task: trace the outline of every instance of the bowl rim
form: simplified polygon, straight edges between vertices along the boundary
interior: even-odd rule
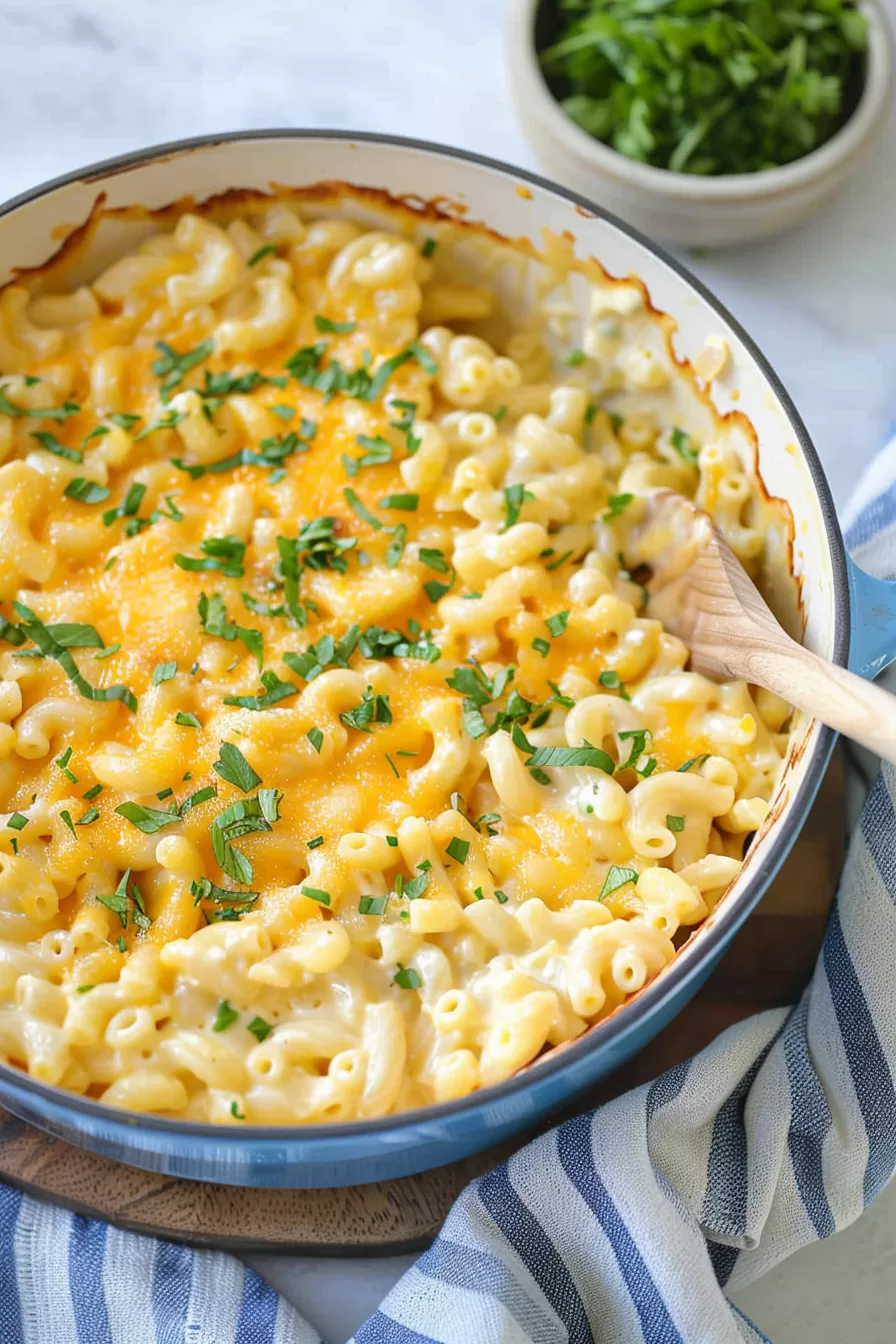
[[[520,81],[516,104],[525,103],[524,130],[528,120],[536,120],[578,160],[589,164],[592,170],[663,198],[685,200],[692,204],[711,203],[719,204],[772,199],[832,175],[852,156],[868,146],[882,127],[893,92],[893,41],[890,29],[877,0],[860,0],[859,8],[868,21],[867,66],[862,94],[848,119],[826,142],[791,163],[759,172],[701,176],[678,172],[633,160],[587,133],[564,113],[546,83],[536,52],[533,30],[536,11],[545,0],[518,0],[510,6],[508,54],[512,80]]]
[[[553,1057],[537,1059],[504,1081],[450,1101],[370,1119],[310,1125],[245,1124],[235,1127],[124,1110],[35,1079],[0,1060],[0,1092],[22,1092],[52,1107],[86,1116],[94,1124],[135,1135],[153,1130],[158,1152],[163,1136],[212,1141],[215,1147],[244,1147],[248,1140],[257,1150],[286,1143],[308,1145],[344,1142],[385,1133],[394,1135],[462,1115],[484,1112],[532,1084],[547,1081],[601,1046],[627,1039],[680,990],[696,982],[696,990],[717,949],[719,954],[748,917],[789,853],[821,782],[838,734],[816,723],[814,740],[807,740],[808,767],[788,805],[791,826],[779,832],[762,862],[751,867],[745,887],[702,934],[698,956],[677,957],[621,1011],[553,1051]],[[668,267],[731,327],[779,400],[801,449],[819,506],[832,569],[832,658],[838,665],[847,666],[851,631],[851,610],[845,546],[830,489],[814,444],[796,407],[770,362],[725,305],[672,254],[600,205],[540,175],[478,153],[411,137],[336,129],[272,128],[220,132],[152,145],[88,165],[49,180],[0,203],[0,219],[60,189],[97,180],[166,159],[224,145],[265,140],[336,141],[409,150],[476,165],[518,185],[523,182],[555,196],[617,229]]]

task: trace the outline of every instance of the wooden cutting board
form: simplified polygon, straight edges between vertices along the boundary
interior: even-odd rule
[[[424,1248],[436,1233],[458,1193],[472,1179],[522,1143],[529,1135],[433,1171],[385,1182],[333,1190],[256,1190],[176,1179],[127,1167],[56,1140],[0,1110],[0,1178],[38,1195],[131,1230],[222,1249],[327,1254],[394,1254]],[[643,1082],[695,1053],[731,1024],[755,1012],[795,1001],[811,975],[845,853],[844,774],[842,758],[836,755],[807,822],[778,878],[733,942],[712,977],[669,1026],[616,1074],[577,1098],[570,1112],[589,1108]]]

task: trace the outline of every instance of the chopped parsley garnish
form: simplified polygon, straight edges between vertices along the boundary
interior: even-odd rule
[[[212,1030],[216,1032],[221,1032],[227,1029],[237,1021],[239,1017],[239,1013],[233,1009],[228,1000],[222,998],[217,1005],[215,1018],[212,1024]]]
[[[568,609],[546,619],[545,623],[552,636],[557,637],[561,635],[565,631],[570,613]]]
[[[67,778],[73,783],[78,783],[78,778],[69,768],[69,764],[74,750],[69,746],[65,750],[54,763]]]
[[[241,751],[234,744],[225,741],[220,744],[219,759],[214,762],[213,768],[219,776],[239,789],[244,793],[248,793],[261,784],[261,778],[247,761]]]
[[[179,806],[178,811],[181,818],[194,808],[216,796],[216,788],[213,786],[206,786],[185,799]]]
[[[496,889],[495,893],[495,897],[497,901],[501,904],[506,904],[508,900],[507,895],[502,891]]]
[[[263,637],[259,630],[252,628],[245,628],[230,622],[223,599],[220,594],[213,594],[210,598],[203,592],[198,601],[198,612],[202,626],[207,634],[229,641],[239,640],[256,660],[259,670],[263,665]],[[173,664],[166,664],[162,667],[171,667]]]
[[[267,1022],[259,1016],[256,1016],[246,1025],[249,1032],[254,1035],[259,1043],[263,1042],[273,1030],[273,1025]]]
[[[96,821],[100,815],[98,810],[95,806],[90,808],[77,820],[75,824],[81,826],[89,825]]]
[[[103,639],[92,625],[79,623],[62,623],[50,625],[47,628],[54,639],[62,648],[95,648],[104,649]]]
[[[99,795],[103,790],[104,786],[100,784],[97,784],[93,786],[82,795],[85,800],[89,801]]]
[[[167,494],[164,498],[167,507],[159,507],[150,515],[149,522],[152,523],[156,522],[161,518],[166,518],[178,522],[183,521],[185,515],[174,502],[174,498],[172,494]]]
[[[63,809],[59,814],[64,823],[72,834],[73,836],[75,834],[74,827],[70,812],[66,809]]]
[[[650,730],[644,729],[622,731],[618,734],[620,741],[631,740],[630,755],[624,762],[620,762],[618,768],[622,770],[631,767],[635,767],[636,763],[645,752],[647,740],[652,736]]]
[[[438,573],[449,574],[451,567],[446,560],[443,552],[438,549],[425,547],[421,547],[418,552],[418,557],[421,562]]]
[[[431,602],[435,604],[451,590],[456,579],[456,572],[452,567],[450,580],[446,583],[433,579],[428,581],[423,585],[425,593]]]
[[[418,989],[422,987],[422,979],[418,972],[413,968],[405,968],[399,964],[399,968],[392,982],[402,989]]]
[[[408,400],[395,398],[391,401],[391,405],[400,410],[402,414],[398,420],[390,422],[393,428],[405,434],[405,446],[408,457],[413,456],[420,447],[421,439],[414,434],[414,420],[418,403]]]
[[[114,808],[115,812],[122,816],[144,834],[153,834],[167,826],[175,823],[180,819],[178,814],[147,807],[131,801],[127,801]]]
[[[432,642],[430,632],[422,633],[415,639],[411,634],[405,635],[399,630],[386,630],[376,626],[370,626],[358,637],[357,646],[359,651],[366,659],[379,660],[391,657],[404,657],[432,663],[439,660],[441,650]]]
[[[321,847],[325,842],[324,835],[319,835],[306,842],[307,848],[312,850]]]
[[[187,726],[199,729],[202,725],[196,715],[190,712],[178,711],[175,716],[175,722],[180,726]]]
[[[574,766],[596,768],[609,775],[614,774],[614,765],[610,756],[601,749],[586,743],[580,747],[545,747],[533,749],[526,764],[529,768],[546,766],[551,767],[567,767]]]
[[[219,570],[229,577],[242,577],[244,573],[243,562],[246,549],[246,543],[234,536],[208,538],[200,543],[201,558],[187,556],[180,553],[175,554],[174,563],[186,571],[208,571]]]
[[[248,394],[260,386],[267,385],[286,388],[288,380],[283,376],[273,376],[263,375],[254,369],[238,375],[225,371],[214,372],[204,371],[204,385],[198,391],[208,404],[203,409],[207,419],[211,419],[212,414],[222,398],[232,394]],[[220,464],[216,464],[216,468],[220,470]]]
[[[360,896],[358,908],[361,914],[368,915],[382,916],[387,909],[389,898],[388,894],[379,896]]]
[[[28,824],[28,818],[18,812],[14,812],[9,817],[6,824],[8,828],[20,831]]]
[[[331,894],[325,890],[307,886],[301,888],[303,895],[320,904],[327,907],[331,905]]]
[[[493,420],[498,423],[505,417],[508,411],[508,407],[504,404],[497,407],[492,413]]]
[[[399,892],[399,879],[396,880],[396,894],[405,896],[408,900],[419,899],[427,888],[429,881],[429,872],[431,865],[429,861],[425,860],[417,865],[419,875],[407,882],[402,882]]]
[[[503,489],[504,501],[504,524],[502,530],[506,532],[519,520],[521,510],[524,502],[533,500],[537,497],[522,484],[514,484]]]
[[[316,644],[309,645],[302,653],[287,651],[282,656],[287,666],[308,682],[312,681],[328,666],[348,667],[348,660],[359,642],[360,636],[360,626],[355,624],[337,641],[332,634],[328,633],[322,636]]]
[[[361,703],[353,709],[340,714],[340,720],[345,726],[369,733],[372,723],[390,724],[392,720],[388,694],[374,693],[372,686],[368,686],[363,694]]]
[[[531,641],[531,648],[543,657],[547,656],[550,651],[550,643],[545,638],[537,637]]]
[[[224,704],[260,711],[267,709],[284,699],[299,693],[300,688],[293,683],[284,681],[270,668],[261,673],[260,679],[263,690],[256,695],[242,696],[224,696]]]
[[[683,816],[667,815],[665,819],[667,828],[674,833],[681,833],[685,828],[685,820]]]
[[[315,726],[308,730],[306,736],[317,754],[319,754],[324,740],[324,735],[321,729]]]
[[[623,493],[616,495],[611,495],[608,500],[608,507],[604,512],[602,516],[605,521],[609,521],[617,517],[624,512],[633,500],[634,495],[630,493]]]
[[[355,331],[357,325],[354,321],[342,322],[333,321],[317,313],[314,317],[314,324],[319,333],[349,334]]]
[[[79,413],[81,409],[80,405],[67,399],[61,407],[22,408],[11,402],[6,395],[6,385],[0,385],[0,414],[12,417],[26,417],[51,420],[62,422]]]
[[[391,835],[386,835],[385,838],[387,843],[390,847],[397,848],[399,843],[397,836]]]
[[[393,445],[381,436],[372,437],[364,435],[358,435],[356,441],[365,451],[360,457],[354,458],[345,453],[342,457],[342,462],[346,472],[350,477],[354,477],[361,468],[369,466],[383,465],[391,461],[393,456]]]
[[[694,174],[704,179],[731,173],[761,175],[762,171],[800,159],[830,138],[852,111],[866,57],[868,20],[856,5],[839,0],[803,6],[702,4],[697,8],[686,0],[652,0],[633,9],[630,0],[605,0],[558,7],[552,27],[544,29],[538,55],[550,92],[568,117],[589,135],[631,159],[674,172]]]
[[[562,554],[556,559],[549,564],[545,566],[546,571],[552,571],[558,568],[568,560],[571,558],[574,553],[571,549]]]
[[[113,508],[107,508],[101,517],[107,528],[122,516],[129,520],[125,525],[125,536],[134,536],[144,528],[149,526],[149,519],[138,519],[137,514],[144,499],[146,488],[142,481],[135,481],[128,488],[128,492],[122,501]]]
[[[698,460],[698,451],[688,433],[679,427],[674,427],[670,435],[670,442],[684,462],[690,465],[695,465]]]
[[[321,366],[327,350],[327,342],[319,342],[313,345],[300,348],[286,362],[285,367],[298,382],[327,396],[340,392],[355,399],[374,401],[379,398],[392,374],[409,359],[415,358],[425,371],[434,375],[439,370],[426,349],[416,342],[383,362],[372,377],[364,365],[350,370],[345,368],[336,360],[330,360],[326,367]]]
[[[405,549],[407,534],[407,527],[404,523],[400,523],[391,529],[393,535],[385,554],[385,562],[388,568],[394,568],[399,564]]]
[[[230,1108],[230,1113],[236,1120],[246,1120],[246,1114],[240,1111],[237,1100],[235,1099],[231,1101]]]
[[[156,349],[160,352],[160,356],[152,365],[152,372],[161,379],[160,396],[163,403],[168,402],[177,387],[181,384],[186,373],[198,364],[211,356],[214,351],[214,341],[207,340],[190,350],[181,354],[163,341],[156,342]]]
[[[695,767],[698,769],[709,759],[709,752],[701,755],[691,758],[683,763],[681,766],[677,767],[677,772],[686,772]]]
[[[247,834],[258,832],[269,832],[279,817],[279,804],[282,797],[281,791],[274,789],[264,789],[254,798],[240,800],[227,807],[213,819],[210,828],[213,852],[220,867],[233,880],[245,885],[252,881],[253,871],[251,862],[233,845],[234,841]]]
[[[43,656],[55,659],[60,665],[83,697],[92,701],[121,701],[134,713],[137,708],[137,701],[133,691],[122,685],[100,688],[93,687],[81,674],[68,648],[55,636],[51,628],[44,625],[30,608],[15,600],[13,607],[22,620],[21,630],[33,641]],[[79,629],[92,630],[92,627],[75,627]]]
[[[412,493],[394,493],[386,496],[378,501],[378,507],[390,510],[401,511],[414,511],[418,508],[419,498],[418,494]]]
[[[249,267],[253,267],[269,256],[278,256],[278,248],[273,244],[267,243],[256,250],[248,259],[247,264]]]
[[[421,254],[424,258],[428,259],[432,257],[436,250],[438,245],[437,240],[431,237],[427,237],[421,247]]]
[[[154,667],[152,675],[152,681],[154,685],[159,685],[172,678],[177,674],[177,661],[169,662],[158,664]]]
[[[615,865],[611,865],[607,873],[598,899],[602,901],[607,896],[631,883],[636,884],[640,874],[632,868]]]
[[[581,349],[575,348],[566,357],[564,362],[571,367],[575,367],[579,366],[585,362],[586,358],[585,352]]]
[[[135,436],[136,442],[160,430],[172,429],[179,425],[186,417],[186,413],[169,410],[161,415],[158,419],[150,423]]]
[[[276,469],[271,471],[270,480],[282,479],[282,474],[277,476],[277,471],[282,471],[282,464],[289,456],[306,454],[309,450],[309,442],[318,428],[314,421],[302,420],[300,433],[292,431],[260,440],[258,451],[244,447],[230,457],[207,466],[190,464],[179,458],[171,458],[172,464],[189,475],[191,479],[197,479],[207,474],[220,474],[240,466],[253,466]],[[285,408],[271,408],[275,413]]]
[[[237,891],[219,887],[205,877],[191,882],[191,894],[194,899],[194,906],[198,906],[203,901],[209,900],[217,905],[232,907],[236,904],[239,908],[239,913],[246,913],[258,898],[258,892],[245,890]]]
[[[81,477],[76,477],[68,483],[63,493],[68,498],[89,504],[97,504],[107,499],[111,493],[110,489],[91,480]]]
[[[363,521],[376,530],[382,529],[383,522],[375,517],[357,495],[353,489],[346,487],[343,491],[344,498],[354,513]]]
[[[470,842],[454,836],[446,847],[446,853],[453,859],[461,865],[465,864],[469,853],[470,846]]]
[[[329,516],[323,516],[302,525],[295,543],[297,557],[303,567],[315,570],[330,569],[343,574],[347,572],[345,553],[357,545],[357,537],[339,535],[340,520]],[[284,547],[280,542],[286,542],[286,538],[278,538],[281,560],[281,568],[285,569]]]
[[[139,414],[123,412],[111,414],[107,417],[115,426],[127,431],[134,427],[142,418]]]
[[[558,688],[550,681],[552,695],[539,705],[531,702],[514,689],[507,697],[505,707],[496,713],[490,724],[484,718],[482,709],[503,697],[515,674],[514,667],[503,667],[492,679],[488,678],[479,664],[472,660],[473,667],[458,667],[446,680],[447,685],[463,696],[463,726],[468,735],[475,739],[502,730],[511,732],[517,745],[528,753],[534,750],[527,742],[520,725],[534,715],[532,727],[541,727],[549,718],[551,706],[558,703],[569,709],[574,702],[561,694]],[[540,771],[542,784],[549,781]]]
[[[107,895],[97,895],[98,902],[105,906],[118,916],[122,928],[126,928],[128,924],[129,914],[134,925],[144,930],[148,929],[152,922],[147,914],[142,895],[136,882],[131,882],[131,871],[129,867],[124,872],[114,893]],[[129,903],[129,896],[133,907]]]
[[[619,690],[622,685],[621,680],[617,671],[611,669],[602,671],[599,676],[599,684],[606,689],[615,690]]]
[[[84,994],[89,992],[95,988],[95,984],[84,984],[78,986],[76,990],[77,994]]]
[[[53,434],[47,431],[32,432],[32,437],[36,439],[44,449],[54,455],[76,463],[81,463],[84,457],[80,450],[68,447],[60,443]]]

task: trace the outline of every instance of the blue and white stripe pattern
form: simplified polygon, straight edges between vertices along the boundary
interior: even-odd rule
[[[115,1229],[98,1221],[87,1220],[0,1185],[0,1341],[4,1344],[322,1344],[319,1337],[267,1283],[233,1257],[214,1252],[194,1250]]]
[[[648,1084],[547,1133],[465,1190],[437,1239],[354,1336],[354,1344],[740,1344],[766,1339],[727,1298],[803,1246],[853,1223],[896,1171],[896,1005],[892,970],[896,933],[896,771],[884,766],[864,803],[813,980],[797,1006],[761,1014],[728,1030],[699,1055]],[[320,1344],[318,1335],[256,1274],[228,1255],[179,1247],[93,1223],[0,1186],[0,1344]],[[882,577],[896,574],[896,440],[860,484],[846,535],[862,566]]]

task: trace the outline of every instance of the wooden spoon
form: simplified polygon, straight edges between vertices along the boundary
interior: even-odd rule
[[[655,491],[649,498],[646,516],[635,537],[635,554],[653,570],[648,586],[650,612],[690,647],[692,668],[706,675],[744,680],[767,689],[896,765],[896,697],[810,652],[786,634],[742,566],[708,516],[689,501],[669,491]]]

